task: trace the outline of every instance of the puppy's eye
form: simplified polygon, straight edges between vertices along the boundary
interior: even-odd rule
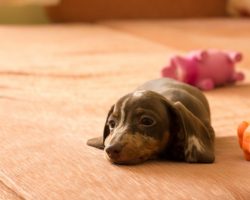
[[[144,116],[140,119],[140,124],[146,126],[151,126],[155,124],[155,122],[152,118]]]
[[[108,124],[111,130],[112,129],[116,126],[116,124],[115,120],[109,120]]]

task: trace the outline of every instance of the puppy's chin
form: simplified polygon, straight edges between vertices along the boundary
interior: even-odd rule
[[[146,161],[147,160],[143,160],[138,158],[139,159],[127,160],[116,160],[108,159],[112,164],[123,165],[133,165],[140,164]]]
[[[150,156],[152,157],[146,156],[142,156],[137,158],[133,158],[129,159],[130,158],[124,159],[120,158],[116,159],[111,159],[106,153],[105,155],[106,159],[112,163],[112,164],[123,165],[135,165],[143,163],[149,160],[157,159],[156,158],[156,156]]]

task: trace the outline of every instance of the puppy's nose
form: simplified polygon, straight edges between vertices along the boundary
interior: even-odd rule
[[[122,145],[120,144],[113,144],[106,148],[106,152],[111,159],[117,159],[119,157],[122,150]]]

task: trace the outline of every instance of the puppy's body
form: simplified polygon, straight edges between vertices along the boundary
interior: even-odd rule
[[[204,95],[197,89],[193,87],[170,79],[164,78],[150,81],[139,87],[133,92],[124,96],[115,103],[111,108],[108,114],[104,129],[104,133],[102,138],[96,138],[89,140],[88,144],[100,148],[105,148],[106,157],[112,162],[120,164],[133,164],[142,162],[146,160],[161,157],[182,161],[191,162],[205,162],[209,163],[214,161],[214,132],[210,122],[210,112],[208,103]]]

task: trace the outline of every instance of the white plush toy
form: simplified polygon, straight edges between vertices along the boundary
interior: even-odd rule
[[[227,9],[230,15],[235,16],[239,16],[250,17],[250,0],[229,0],[228,3]]]

